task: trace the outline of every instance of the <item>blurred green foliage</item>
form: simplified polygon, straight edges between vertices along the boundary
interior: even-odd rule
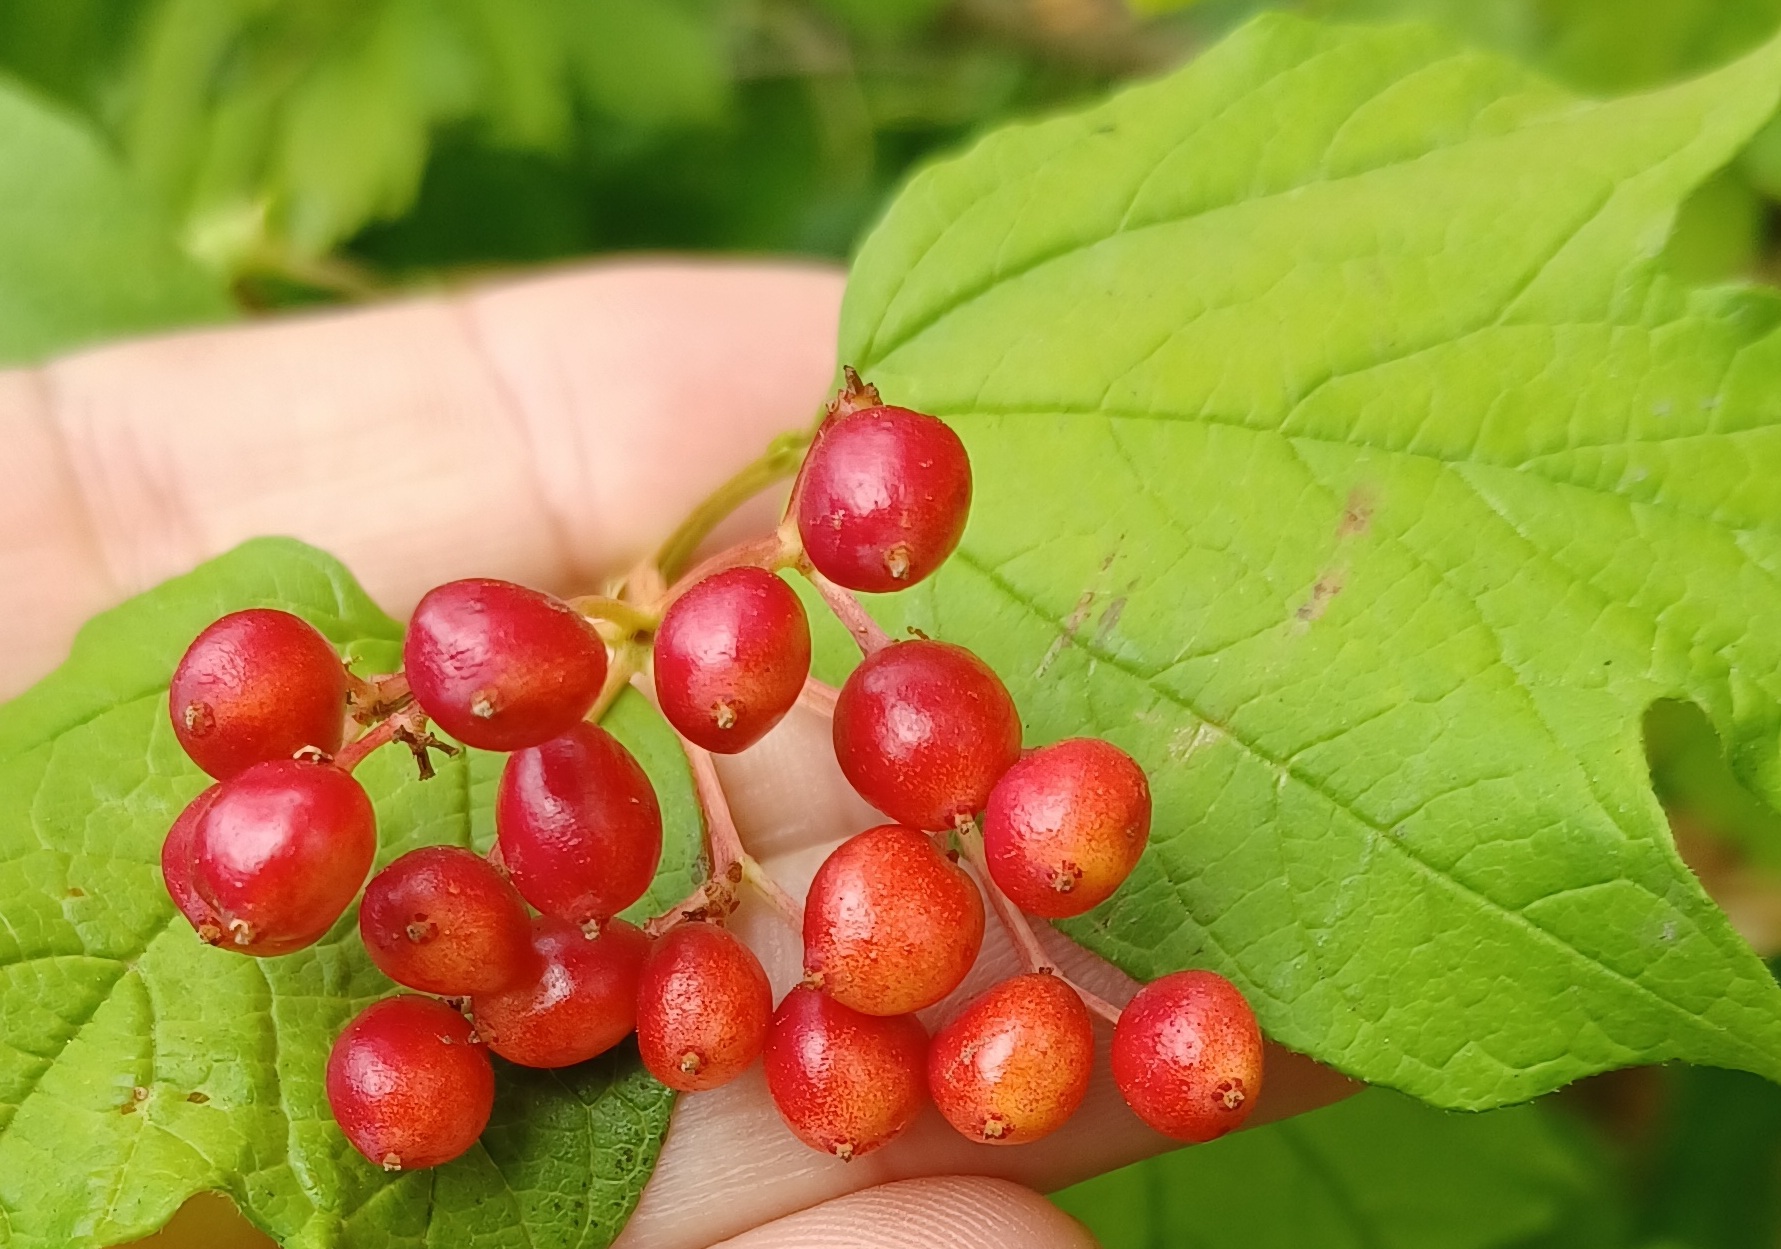
[[[1620,91],[1679,76],[1735,54],[1781,23],[1781,0],[1288,0],[790,0],[0,0],[0,67],[112,150],[146,217],[157,213],[175,245],[227,284],[245,309],[316,299],[360,298],[470,270],[634,249],[715,249],[844,257],[911,166],[1009,118],[1060,106],[1177,62],[1261,7],[1292,7],[1340,19],[1432,18],[1590,90]],[[1770,200],[1781,191],[1781,127],[1686,214],[1672,252],[1688,277],[1718,278],[1763,264]],[[0,358],[15,358],[138,323],[98,321],[15,340],[0,327]]]
[[[1373,1089],[1325,1111],[1145,1161],[1056,1194],[1056,1204],[1086,1223],[1106,1249],[1771,1249],[1781,1243],[1781,1088],[1742,1072],[1678,1068],[1615,1073],[1540,1104],[1474,1115],[1436,1111],[1395,1094]]]

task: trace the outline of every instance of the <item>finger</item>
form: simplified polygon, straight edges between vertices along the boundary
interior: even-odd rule
[[[80,621],[106,606],[259,534],[291,534],[336,553],[384,608],[402,616],[426,588],[459,575],[492,574],[560,590],[582,587],[639,559],[714,487],[761,452],[775,434],[810,424],[831,376],[841,280],[834,270],[805,266],[651,262],[601,266],[457,296],[114,345],[27,372],[0,373],[0,445],[7,447],[8,489],[0,494],[0,572],[12,609],[0,617],[0,697],[23,687],[59,660]]]
[[[894,1183],[870,1189],[807,1209],[720,1243],[722,1249],[928,1249],[942,1245],[950,1249],[1094,1249],[1095,1241],[1082,1226],[1027,1188],[1000,1181],[964,1176]]]
[[[1126,1106],[1112,1082],[1106,1057],[1112,1028],[1097,1019],[1097,1059],[1089,1094],[1071,1122],[1050,1137],[1024,1146],[994,1147],[965,1140],[930,1106],[906,1134],[882,1149],[848,1163],[813,1151],[793,1137],[774,1109],[759,1064],[725,1088],[681,1097],[661,1159],[625,1236],[626,1249],[692,1249],[808,1207],[892,1181],[960,1173],[1001,1178],[1046,1192],[1176,1146],[1144,1126]],[[799,707],[750,751],[717,761],[744,842],[772,875],[800,897],[823,859],[846,836],[884,820],[852,792],[835,761],[829,721]],[[1265,1087],[1253,1121],[1259,1123],[1328,1104],[1355,1089],[1350,1081],[1295,1054],[1270,1046]],[[733,929],[762,957],[778,999],[802,974],[801,935],[752,896],[732,920]],[[931,1029],[945,1022],[975,994],[1024,968],[1006,935],[992,923],[977,965],[957,993],[922,1017]],[[1138,988],[1128,976],[1052,931],[1040,931],[1048,952],[1071,978],[1119,1005]]]

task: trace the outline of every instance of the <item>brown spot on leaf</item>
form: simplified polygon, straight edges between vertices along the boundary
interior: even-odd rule
[[[1344,588],[1344,574],[1338,570],[1322,574],[1313,586],[1310,598],[1296,610],[1295,615],[1300,622],[1309,623],[1318,619],[1326,612],[1330,603]]]
[[[1370,528],[1376,505],[1371,492],[1363,487],[1357,487],[1349,492],[1337,529],[1337,537],[1345,538],[1366,533]]]

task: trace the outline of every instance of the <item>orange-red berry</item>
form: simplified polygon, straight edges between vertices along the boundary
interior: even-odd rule
[[[1208,971],[1184,971],[1163,977],[1143,987],[1121,1014],[1114,1035],[1110,1062],[1116,1083],[1128,1104],[1150,1127],[1177,1140],[1208,1142],[1241,1125],[1253,1110],[1263,1083],[1263,1039],[1253,1012],[1241,992],[1228,979]]]
[[[1031,973],[1010,978],[981,994],[934,1036],[929,1055],[929,1088],[937,1107],[954,1128],[970,1139],[992,1144],[1023,1144],[1044,1137],[1062,1126],[1075,1113],[1087,1091],[1093,1064],[1094,1040],[1090,1016],[1075,991],[1054,975]]]
[[[762,1059],[769,1090],[784,1121],[798,1137],[813,1148],[848,1161],[878,1149],[908,1127],[927,1099],[925,1064],[928,1037],[920,1022],[911,1015],[873,1016],[854,1011],[826,995],[798,987],[785,997],[772,1021]]]
[[[757,956],[733,934],[710,923],[690,922],[677,925],[657,939],[643,968],[638,994],[637,1033],[642,1062],[660,1082],[680,1091],[706,1091],[730,1082],[761,1054],[773,1010],[771,986]]]
[[[806,981],[852,1009],[875,1015],[898,1015],[932,1006],[954,990],[973,966],[982,942],[985,921],[982,897],[975,882],[924,834],[900,825],[881,825],[858,834],[835,848],[813,879],[804,908],[803,941]]]

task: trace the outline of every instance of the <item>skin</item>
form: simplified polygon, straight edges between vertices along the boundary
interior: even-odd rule
[[[256,533],[290,533],[337,553],[388,611],[404,616],[428,587],[459,576],[495,575],[564,594],[587,589],[646,554],[695,503],[783,431],[811,421],[831,384],[842,275],[827,268],[649,262],[578,270],[438,299],[120,344],[0,377],[0,439],[10,472],[0,499],[0,573],[12,609],[0,615],[0,697],[23,689],[58,663],[85,618]],[[626,1249],[781,1249],[814,1244],[862,1249],[914,1241],[970,1248],[1077,1249],[1092,1242],[1036,1195],[1169,1147],[1124,1108],[1105,1073],[1106,1025],[1097,1023],[1098,1071],[1082,1111],[1054,1136],[1018,1150],[972,1146],[929,1110],[902,1139],[851,1165],[810,1152],[779,1125],[757,1067],[726,1088],[683,1098],[655,1175],[620,1243]],[[881,820],[849,790],[833,760],[827,723],[797,708],[749,753],[718,760],[745,843],[788,888],[801,891],[830,845]],[[1276,1048],[1253,1124],[1324,1105],[1353,1086]],[[734,919],[781,994],[800,974],[797,936],[752,901]],[[222,1201],[197,1200],[161,1247],[255,1245]],[[951,1001],[924,1015],[930,1028],[1017,963],[993,924],[977,968]],[[1108,997],[1123,1001],[1136,988],[1112,967],[1047,936],[1064,969]],[[771,526],[779,501],[768,499],[738,517],[715,539],[722,544]]]

